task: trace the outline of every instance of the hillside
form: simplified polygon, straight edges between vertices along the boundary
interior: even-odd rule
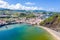
[[[42,22],[39,24],[42,26],[48,27],[52,29],[60,32],[60,14],[54,14],[54,15],[46,19]]]

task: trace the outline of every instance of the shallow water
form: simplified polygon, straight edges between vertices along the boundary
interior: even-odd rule
[[[27,24],[15,24],[13,25],[8,25],[9,27],[13,27],[15,28],[5,30],[1,30],[0,33],[0,40],[54,40],[50,34],[41,28]]]

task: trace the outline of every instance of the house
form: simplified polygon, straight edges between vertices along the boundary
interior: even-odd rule
[[[10,18],[12,16],[8,15],[0,15],[0,18]]]

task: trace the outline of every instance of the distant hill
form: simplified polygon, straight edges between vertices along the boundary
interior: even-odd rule
[[[5,10],[9,10],[11,9],[1,8],[0,7],[0,11]]]
[[[48,27],[57,31],[60,31],[60,14],[54,14],[54,15],[48,18],[39,24],[42,26]]]
[[[48,12],[45,10],[33,10],[33,12]]]
[[[11,11],[20,12],[47,12],[44,10],[15,10],[3,8],[0,8],[0,11],[5,11],[3,10],[7,11]]]

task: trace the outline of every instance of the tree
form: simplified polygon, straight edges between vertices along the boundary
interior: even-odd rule
[[[26,17],[28,15],[24,13],[20,13],[19,17]]]
[[[25,17],[28,18],[32,18],[37,17],[32,13],[30,14],[29,14]]]

